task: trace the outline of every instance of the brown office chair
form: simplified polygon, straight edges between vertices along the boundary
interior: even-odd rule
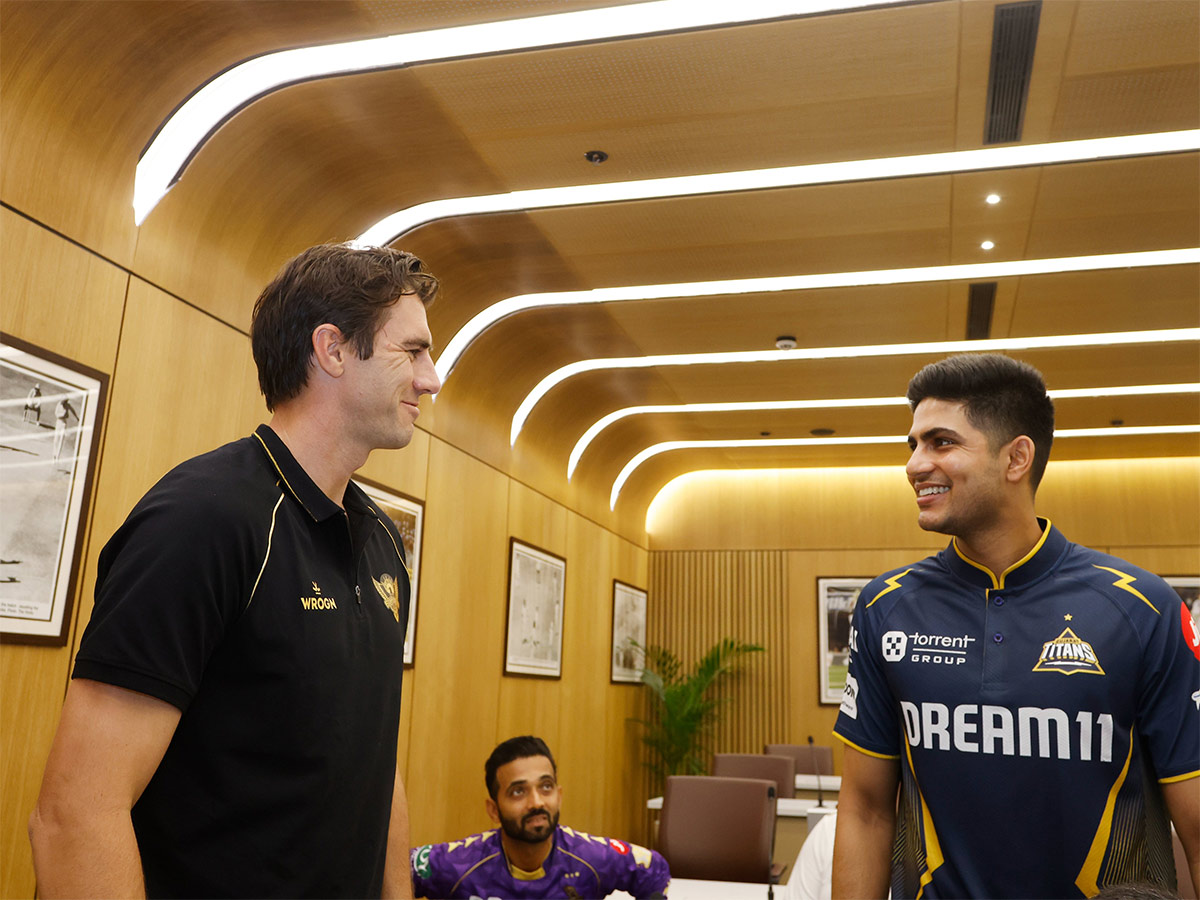
[[[795,759],[795,774],[810,774],[833,775],[832,747],[823,745],[765,744],[764,753],[772,755],[789,755]]]
[[[769,883],[774,840],[776,813],[775,783],[769,780],[702,776],[669,776],[666,783],[659,834],[659,850],[668,861],[673,878]]]
[[[724,753],[714,754],[712,772],[714,776],[767,779],[775,781],[778,798],[792,799],[795,795],[795,760],[792,756]]]

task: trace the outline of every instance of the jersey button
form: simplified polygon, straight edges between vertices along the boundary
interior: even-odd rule
[[[993,640],[997,645],[1003,642],[1004,638],[1002,634],[997,632],[993,636]]]
[[[1005,600],[1003,596],[994,596],[994,604],[999,607],[1004,605]]]

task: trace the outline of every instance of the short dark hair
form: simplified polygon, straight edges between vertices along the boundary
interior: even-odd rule
[[[1034,443],[1034,457],[1031,469],[1031,484],[1035,492],[1042,478],[1050,455],[1054,429],[1054,406],[1046,391],[1044,380],[1040,372],[1029,364],[998,354],[960,354],[925,366],[909,382],[906,396],[913,411],[923,399],[930,398],[963,403],[968,421],[987,435],[993,452],[1020,435],[1027,435]]]
[[[287,262],[255,302],[250,333],[253,355],[258,371],[259,384],[269,410],[301,393],[307,381],[312,355],[311,333],[321,324],[330,323],[339,329],[361,359],[371,358],[376,333],[387,311],[404,293],[414,293],[425,305],[433,301],[438,289],[438,279],[424,270],[422,261],[412,254],[387,247],[356,248],[348,244],[327,243],[311,247]]]
[[[542,755],[548,759],[557,777],[557,765],[548,747],[542,739],[529,735],[510,738],[498,745],[492,752],[485,764],[485,781],[489,795],[493,800],[497,799],[500,787],[496,773],[500,767],[515,760]]]

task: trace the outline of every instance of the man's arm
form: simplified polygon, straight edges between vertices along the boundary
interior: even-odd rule
[[[399,767],[397,766],[393,792],[385,861],[384,880],[382,897],[386,900],[410,900],[413,896],[413,889],[410,867],[409,840],[409,825],[407,799]]]
[[[180,709],[157,698],[91,680],[75,678],[68,688],[58,729],[49,754],[39,797],[28,824],[40,897],[145,897],[140,855],[129,812],[161,762],[181,716]]]
[[[1184,849],[1193,885],[1200,889],[1200,777],[1162,785],[1163,795],[1173,822]]]
[[[837,898],[884,898],[888,895],[890,864],[894,839],[899,761],[866,755],[847,744],[844,752],[842,786],[838,797],[837,826],[834,847],[832,897]]]

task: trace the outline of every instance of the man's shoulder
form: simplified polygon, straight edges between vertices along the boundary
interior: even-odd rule
[[[174,507],[189,510],[192,517],[206,513],[218,516],[235,514],[252,507],[265,496],[278,495],[279,491],[266,457],[254,437],[245,437],[184,461],[169,470],[144,496],[137,506],[145,508]]]
[[[1156,614],[1177,610],[1180,598],[1173,588],[1160,576],[1117,556],[1072,543],[1059,572],[1077,583],[1081,590],[1094,591],[1133,615]]]
[[[884,572],[872,579],[861,589],[856,605],[856,613],[888,598],[888,605],[921,586],[941,580],[945,572],[938,561],[938,555],[931,555]]]
[[[494,829],[455,840],[427,845],[413,849],[414,866],[420,854],[434,863],[441,862],[455,863],[469,860],[474,861],[492,854],[500,852],[501,847],[497,830]]]
[[[602,861],[619,862],[626,859],[647,867],[655,854],[642,846],[614,838],[595,835],[566,826],[559,825],[558,829],[557,842],[559,849],[581,857],[594,864],[597,860]]]

